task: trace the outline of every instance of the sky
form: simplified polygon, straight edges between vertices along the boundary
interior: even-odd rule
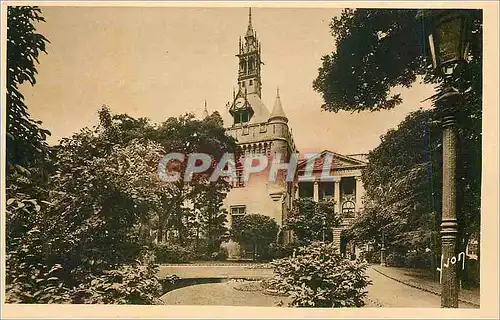
[[[97,110],[105,103],[114,113],[125,113],[134,117],[148,117],[154,122],[159,122],[191,111],[201,118],[205,99],[209,112],[217,110],[229,121],[225,103],[231,100],[233,88],[237,88],[237,55],[239,37],[244,36],[248,22],[248,8],[183,7],[63,7],[41,7],[46,22],[37,24],[36,29],[50,40],[47,49],[48,55],[41,55],[36,85],[22,87],[30,113],[34,118],[43,121],[42,126],[53,133],[48,140],[51,145],[86,126],[97,124]],[[401,122],[410,111],[431,107],[429,102],[420,102],[434,94],[434,88],[417,82],[411,89],[395,89],[402,94],[403,104],[389,111],[352,113],[348,112],[331,113],[321,110],[322,97],[311,86],[321,64],[321,57],[335,50],[329,27],[330,20],[342,10],[331,8],[252,8],[253,26],[262,45],[262,99],[271,112],[278,85],[282,103],[295,139],[296,145],[300,152],[319,152],[326,149],[343,154],[366,153],[380,144],[380,136]]]

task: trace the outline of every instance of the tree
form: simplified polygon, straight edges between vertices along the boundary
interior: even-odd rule
[[[150,138],[161,144],[166,153],[177,152],[188,155],[194,153],[202,153],[210,155],[214,165],[210,166],[205,172],[194,174],[190,182],[185,181],[183,174],[187,165],[187,159],[181,162],[177,169],[181,174],[181,180],[171,184],[176,192],[170,195],[169,201],[175,201],[174,205],[167,206],[167,211],[163,212],[159,220],[160,234],[167,228],[173,227],[179,237],[178,241],[183,245],[189,232],[182,221],[183,212],[176,209],[183,206],[186,199],[201,213],[202,223],[209,225],[201,227],[209,231],[206,236],[213,237],[215,233],[219,233],[224,224],[225,216],[220,209],[222,202],[231,186],[228,181],[221,179],[210,183],[209,178],[215,169],[215,165],[225,153],[231,153],[237,155],[236,140],[226,134],[221,116],[217,111],[202,120],[198,120],[191,113],[175,118],[170,118],[160,124]]]
[[[221,208],[224,200],[227,194],[228,188],[222,188],[215,182],[210,182],[205,184],[201,184],[193,189],[191,194],[195,209],[198,214],[199,229],[197,229],[197,241],[200,235],[204,237],[207,241],[208,250],[212,253],[218,251],[221,243],[224,239],[228,231],[226,226],[227,218],[227,210]]]
[[[380,246],[380,235],[384,232],[386,244],[391,250],[418,250],[423,253],[429,247],[434,255],[434,263],[438,263],[440,255],[439,232],[441,204],[442,158],[441,140],[439,123],[435,120],[438,116],[434,110],[412,112],[396,129],[389,130],[382,138],[381,144],[369,153],[367,166],[363,172],[362,178],[366,190],[364,211],[349,232],[350,236],[359,242],[374,241]],[[462,180],[457,191],[462,195],[458,201],[463,207],[457,206],[460,225],[459,245],[463,251],[470,238],[476,236],[480,229],[480,190],[479,177],[474,177],[477,168],[469,162],[463,161],[462,174],[472,176],[468,181]]]
[[[143,118],[135,119],[125,114],[114,115],[105,105],[99,112],[100,126],[103,130],[103,142],[111,141],[115,144],[125,144],[134,139],[148,140],[160,144],[165,155],[172,152],[187,154],[202,153],[210,155],[215,163],[226,153],[236,153],[236,141],[225,133],[221,116],[216,112],[202,120],[198,120],[191,114],[186,114],[179,117],[172,117],[159,124],[153,124],[147,119]],[[174,168],[182,175],[179,181],[168,183],[169,188],[167,192],[162,195],[162,209],[157,212],[154,225],[157,231],[157,242],[163,242],[166,234],[169,230],[174,231],[177,236],[175,242],[184,246],[189,245],[191,240],[196,239],[196,230],[201,228],[205,235],[214,239],[218,238],[217,233],[224,233],[225,214],[220,209],[222,202],[230,188],[230,184],[223,178],[211,183],[208,179],[216,166],[212,166],[204,172],[195,174],[190,182],[184,180],[184,174],[187,164],[187,158]],[[98,145],[100,150],[106,150],[106,143]],[[196,227],[196,223],[201,223],[200,228]],[[198,222],[196,216],[201,220]]]
[[[254,258],[255,259],[258,253],[261,252],[273,242],[276,241],[277,233],[279,229],[278,225],[274,219],[264,215],[258,214],[249,214],[234,219],[232,225],[231,233],[233,240],[242,244],[252,246]]]
[[[428,59],[426,39],[423,34],[425,26],[421,18],[417,18],[417,10],[399,9],[392,10],[364,9],[345,9],[340,16],[333,19],[330,27],[335,40],[336,51],[324,57],[318,76],[313,83],[314,89],[322,94],[324,102],[323,109],[336,112],[341,110],[352,111],[391,109],[403,102],[399,94],[391,95],[391,89],[399,86],[410,87],[418,79],[434,84],[439,93],[443,88],[443,79],[435,74]],[[465,102],[457,112],[458,141],[457,200],[459,231],[459,249],[463,251],[471,234],[479,237],[480,203],[482,101],[482,10],[467,10],[472,19],[472,34],[467,67],[451,84],[462,92]],[[393,175],[401,177],[401,183],[390,192],[400,202],[398,207],[411,204],[429,210],[428,215],[432,212],[428,202],[433,202],[435,210],[440,210],[441,200],[439,191],[442,179],[438,162],[441,156],[440,134],[435,131],[437,127],[432,121],[438,121],[440,117],[436,110],[425,115],[413,114],[413,123],[421,123],[411,130],[410,120],[393,134],[388,133],[382,140],[382,144],[391,137],[400,136],[401,144],[391,149],[397,151],[390,154],[398,161],[399,167],[390,166],[392,160],[381,155],[390,149],[389,142],[371,157],[369,161],[379,158],[385,171],[375,169],[364,178],[373,175],[373,179],[381,179],[380,185],[384,186],[384,179],[391,179]],[[380,205],[387,202],[387,195],[383,199],[375,199],[376,190],[370,190],[375,184],[365,180],[367,194]],[[422,182],[420,174],[427,175],[427,188],[424,192],[422,183],[412,184],[411,177]],[[435,152],[432,158],[415,158],[410,152],[417,152],[421,155]],[[413,172],[411,176],[404,178],[404,172]],[[422,192],[429,194],[431,198],[421,197]],[[431,134],[422,139],[423,131]],[[385,206],[386,213],[390,211],[390,206]],[[419,145],[420,149],[414,149],[412,145]]]
[[[424,76],[426,82],[436,83],[443,81],[434,74],[428,56],[426,38],[424,34],[425,26],[422,20],[417,18],[418,9],[345,9],[340,16],[333,19],[330,25],[335,42],[335,51],[323,57],[319,73],[313,84],[314,89],[322,94],[325,103],[323,109],[336,112],[341,110],[356,111],[390,109],[402,103],[400,95],[390,95],[390,89],[399,86],[410,87],[420,76]],[[481,97],[482,33],[482,17],[481,10],[467,10],[473,19],[473,36],[470,49],[470,62],[461,80],[466,82],[473,88],[466,95],[471,98]]]
[[[36,79],[38,58],[41,52],[46,52],[46,45],[48,41],[44,36],[36,32],[35,24],[45,21],[39,8],[35,6],[7,6],[7,13],[7,107],[6,128],[7,176],[12,171],[21,167],[25,169],[43,167],[42,165],[49,155],[49,150],[45,139],[50,132],[39,127],[42,122],[31,119],[24,101],[24,97],[19,90],[19,86],[27,81],[32,85],[36,84]]]
[[[322,241],[325,233],[325,239],[331,239],[332,235],[331,229],[340,225],[340,217],[334,213],[335,202],[329,201],[324,201],[316,202],[312,199],[308,198],[301,198],[294,200],[293,207],[286,219],[285,224],[285,229],[293,231],[294,236],[300,245],[306,245],[316,241]]]
[[[24,202],[9,198],[7,234],[7,281],[10,301],[25,302],[80,302],[105,301],[116,303],[152,303],[161,288],[155,275],[156,271],[146,258],[147,252],[139,234],[139,224],[161,206],[160,195],[167,191],[158,183],[154,175],[161,149],[153,143],[134,140],[124,146],[116,145],[109,148],[109,155],[96,149],[103,140],[99,133],[87,129],[62,141],[57,153],[58,158],[56,175],[51,179],[49,193],[50,203],[42,200],[43,207],[27,198]],[[136,283],[137,287],[134,291],[127,290]],[[33,209],[23,211],[24,207]],[[95,287],[102,286],[102,291]]]

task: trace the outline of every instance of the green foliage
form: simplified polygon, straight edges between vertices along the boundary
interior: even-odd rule
[[[196,251],[197,259],[210,261],[213,260],[222,261],[227,259],[228,253],[226,249],[221,247],[221,243],[219,240],[213,241],[209,239],[201,239],[196,246]]]
[[[444,89],[443,79],[435,74],[428,58],[426,38],[423,33],[425,29],[425,20],[416,17],[418,10],[410,9],[382,10],[376,9],[345,9],[341,15],[332,20],[331,29],[336,45],[336,51],[323,58],[323,63],[313,87],[322,94],[325,102],[324,109],[336,112],[342,110],[353,111],[391,109],[402,102],[400,95],[390,95],[391,89],[400,86],[410,87],[421,75],[427,83],[436,83],[438,92]],[[391,130],[382,137],[380,146],[371,152],[368,158],[369,164],[363,175],[363,181],[367,194],[364,217],[357,221],[353,237],[358,239],[379,241],[380,230],[384,228],[391,246],[414,249],[430,245],[438,247],[436,234],[441,209],[442,157],[441,134],[439,123],[441,116],[437,111],[419,111],[409,115],[397,130]],[[482,64],[482,10],[468,10],[472,20],[469,60],[465,69],[455,79],[452,85],[463,93],[464,102],[457,111],[458,142],[457,159],[457,202],[460,239],[460,246],[464,248],[470,236],[479,234],[481,174]],[[422,10],[421,16],[426,16],[426,10]]]
[[[151,169],[151,164],[156,162],[159,155],[155,145],[150,143],[142,144],[134,141],[128,146],[112,146],[109,155],[93,156],[86,152],[73,152],[78,148],[89,148],[94,138],[92,132],[84,131],[65,141],[59,146],[57,170],[49,183],[51,203],[27,198],[23,199],[19,193],[8,199],[7,217],[8,295],[11,301],[30,303],[71,301],[99,301],[113,298],[98,295],[110,293],[100,291],[85,298],[79,297],[74,288],[81,287],[93,290],[94,286],[88,284],[92,276],[100,276],[111,270],[123,268],[136,264],[146,251],[138,233],[140,221],[149,217],[150,211],[155,209],[158,204],[158,194],[163,193],[161,185],[157,184]],[[141,291],[132,290],[129,297],[122,295],[115,303],[148,300],[146,290],[141,297]],[[143,271],[134,278],[146,275]]]
[[[418,269],[429,268],[431,265],[431,260],[429,259],[433,258],[431,253],[430,252],[428,253],[420,251],[412,250],[414,251],[409,251],[405,256],[405,266],[409,267],[410,268],[420,268]]]
[[[403,102],[399,94],[391,95],[391,89],[400,86],[409,87],[422,76],[425,82],[434,83],[439,93],[444,89],[444,80],[434,73],[428,58],[425,19],[417,18],[417,9],[382,10],[378,9],[345,9],[341,15],[332,20],[331,29],[336,45],[336,51],[325,57],[313,87],[323,95],[324,109],[336,112],[341,110],[354,111],[389,109]],[[397,130],[392,130],[382,137],[381,145],[369,154],[369,164],[363,176],[363,181],[367,194],[364,217],[357,221],[353,237],[360,239],[380,241],[377,231],[385,230],[389,244],[398,249],[404,248],[413,249],[428,246],[439,247],[436,234],[441,210],[442,156],[441,134],[439,123],[442,115],[434,111],[419,111],[409,115]],[[460,248],[464,249],[470,236],[479,236],[480,216],[481,173],[482,85],[482,10],[466,10],[472,19],[468,64],[449,84],[461,91],[465,100],[456,111],[458,133],[457,154],[457,200]],[[425,17],[428,10],[421,10],[420,17]]]
[[[190,199],[199,209],[197,222],[204,238],[208,237],[214,247],[220,244],[224,232],[225,212],[219,210],[228,188],[226,181],[209,184],[206,177],[197,177],[190,185],[166,183],[160,183],[157,177],[157,165],[169,144],[168,136],[163,137],[157,133],[168,128],[154,126],[146,119],[135,119],[125,115],[112,115],[106,106],[99,111],[100,125],[91,129],[86,127],[71,137],[63,139],[55,149],[55,162],[43,192],[31,193],[51,202],[41,201],[19,191],[35,191],[28,177],[12,173],[8,190],[7,281],[8,301],[30,303],[64,302],[152,304],[160,282],[155,278],[152,262],[143,258],[152,239],[149,235],[149,228],[164,230],[171,228],[188,238],[194,227],[195,211],[183,205]],[[157,250],[159,262],[180,262],[189,261],[196,257],[180,237],[177,245],[170,244]],[[211,259],[224,259],[225,253],[218,248],[206,255]],[[220,125],[215,116],[206,120],[204,131],[211,127]],[[229,147],[220,141],[211,140],[219,149]],[[136,272],[128,273],[131,267],[137,267]],[[195,120],[191,119],[186,126],[191,126]],[[145,265],[138,267],[138,260]],[[212,140],[215,134],[210,134]]]
[[[427,37],[424,33],[427,27],[422,19],[417,19],[418,9],[344,9],[341,15],[333,19],[330,25],[332,34],[335,40],[335,51],[323,57],[319,73],[313,84],[314,89],[322,94],[324,102],[323,109],[336,112],[341,110],[354,111],[390,109],[402,103],[401,95],[390,93],[392,88],[400,86],[410,87],[420,76],[424,76],[426,82],[438,83],[442,80],[434,75],[428,55]],[[481,10],[468,10],[474,21],[471,48],[471,60],[466,73],[461,77],[474,88],[469,95],[480,97],[482,38],[482,17]]]
[[[54,219],[46,219],[42,213],[46,211],[48,206],[46,202],[40,202],[35,199],[31,199],[24,194],[16,193],[15,197],[9,198],[6,203],[6,301],[14,303],[22,302],[27,303],[55,303],[66,302],[70,300],[69,288],[65,287],[60,277],[62,266],[54,261],[45,257],[51,253],[54,243],[59,239],[50,233],[53,228]]]
[[[174,230],[177,235],[179,244],[185,246],[197,240],[200,236],[219,241],[226,232],[225,224],[227,212],[221,210],[222,203],[231,186],[225,179],[219,179],[215,182],[209,182],[208,180],[215,167],[214,165],[204,172],[195,174],[190,182],[184,181],[183,174],[187,165],[187,158],[174,169],[181,173],[181,178],[179,182],[169,184],[171,188],[170,192],[164,196],[164,201],[169,203],[164,210],[158,213],[158,241],[162,243],[164,232]],[[156,127],[147,137],[161,144],[165,153],[178,152],[186,154],[193,153],[205,153],[211,155],[215,162],[225,153],[237,154],[235,139],[226,135],[220,115],[216,112],[202,120],[195,119],[194,115],[188,114],[175,118],[170,118]],[[185,200],[189,200],[193,205],[194,209],[184,207]]]
[[[91,275],[89,279],[75,288],[74,293],[73,303],[122,304],[147,305],[154,304],[160,304],[159,297],[162,292],[162,287],[156,275],[158,271],[157,266],[150,264],[136,264],[124,266],[113,270],[105,270],[101,275]]]
[[[465,265],[465,269],[463,272],[463,280],[462,284],[467,288],[476,288],[480,286],[480,262],[479,260],[471,259],[467,259]]]
[[[406,258],[405,254],[398,252],[390,252],[386,257],[386,265],[390,267],[404,267],[406,266],[405,261],[406,263]]]
[[[166,263],[186,263],[191,261],[195,258],[195,253],[191,250],[187,248],[174,244],[168,243],[160,244],[155,245],[154,250],[156,258],[156,262],[161,264]]]
[[[363,300],[367,293],[365,289],[371,282],[365,274],[367,265],[341,258],[338,254],[334,252],[335,248],[330,244],[314,243],[308,246],[299,248],[296,258],[286,258],[272,262],[274,268],[274,275],[267,285],[281,293],[287,294],[291,297],[290,306],[299,307],[360,307],[364,305]]]
[[[372,251],[369,251],[365,252],[363,258],[366,259],[367,262],[371,264],[379,264],[380,262],[380,252],[371,250]]]
[[[35,23],[45,21],[38,7],[10,6],[7,10],[7,134],[6,277],[6,301],[26,303],[56,303],[61,302],[151,304],[158,294],[159,283],[155,276],[156,271],[148,254],[151,228],[159,229],[160,238],[170,226],[180,234],[180,244],[192,232],[194,211],[183,206],[194,188],[199,196],[196,205],[209,217],[200,221],[205,234],[214,241],[220,241],[224,230],[225,213],[218,210],[230,185],[223,179],[210,186],[207,182],[208,175],[198,175],[191,185],[158,183],[157,168],[161,156],[167,152],[208,152],[216,158],[225,152],[233,152],[236,148],[235,140],[225,134],[220,115],[215,113],[200,122],[190,115],[169,119],[160,125],[154,125],[144,118],[136,119],[124,114],[114,116],[105,105],[99,112],[99,125],[93,128],[85,128],[49,150],[44,139],[49,132],[40,128],[40,123],[30,118],[24,98],[17,88],[26,81],[34,85],[37,71],[35,65],[48,40],[36,32]],[[224,257],[222,251],[217,257]]]
[[[248,245],[253,247],[254,259],[258,253],[264,252],[269,245],[276,240],[279,227],[274,219],[264,215],[256,214],[250,214],[239,217],[233,219],[231,233],[232,239],[244,245]]]
[[[41,122],[31,118],[24,102],[24,97],[19,90],[19,86],[27,81],[32,85],[36,84],[36,79],[38,58],[41,52],[46,52],[46,45],[48,41],[44,36],[36,32],[35,24],[45,21],[39,8],[35,6],[7,6],[7,94],[6,101],[7,105],[6,122],[6,152],[7,174],[17,166],[26,168],[41,164],[46,161],[50,153],[45,139],[50,132],[40,128]]]
[[[294,200],[293,207],[286,219],[285,224],[285,228],[293,231],[294,236],[300,245],[308,244],[314,241],[321,241],[323,237],[323,232],[325,232],[325,240],[331,239],[331,229],[340,225],[340,217],[334,213],[335,202],[331,201],[325,201],[315,202],[314,200],[307,198],[302,198]]]
[[[435,255],[436,262],[440,254],[440,246],[438,242],[442,192],[442,155],[441,132],[435,111],[419,111],[411,113],[396,129],[389,130],[381,139],[382,143],[368,154],[369,163],[363,172],[362,180],[366,191],[365,198],[365,210],[351,228],[349,236],[359,242],[375,241],[379,246],[381,231],[384,231],[387,245],[393,250],[417,250],[422,251],[426,248],[431,248]],[[480,131],[469,130],[469,134],[461,136],[464,144],[460,144],[458,155],[460,166],[457,172],[457,211],[459,227],[459,246],[464,249],[470,237],[479,234],[481,185],[480,184],[480,156],[476,150],[470,150],[475,146],[480,150],[477,142]]]
[[[362,178],[365,190],[365,210],[353,226],[350,233],[351,237],[359,241],[367,241],[374,240],[379,244],[382,229],[386,238],[386,245],[411,249],[428,247],[432,233],[439,227],[439,217],[432,212],[440,212],[441,189],[439,184],[441,180],[441,153],[439,137],[439,127],[433,120],[433,114],[428,111],[418,111],[410,114],[396,129],[389,130],[381,139],[382,143],[368,154],[368,166],[364,169]]]
[[[289,257],[293,255],[294,250],[298,249],[299,245],[296,243],[290,243],[285,245],[276,243],[271,243],[268,247],[263,250],[260,255],[260,259],[266,261],[271,261],[277,259],[281,259],[287,257]]]

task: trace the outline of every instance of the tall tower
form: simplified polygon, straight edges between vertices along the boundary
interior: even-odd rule
[[[251,8],[249,10],[249,18],[247,30],[242,43],[241,36],[239,43],[239,53],[236,55],[239,59],[238,81],[239,87],[239,91],[249,94],[255,94],[261,97],[261,45],[258,40],[256,32],[253,30]]]
[[[261,76],[261,45],[253,28],[251,9],[250,7],[247,30],[243,40],[240,36],[237,58],[238,56],[238,93],[233,97],[233,101],[230,106],[229,111],[233,118],[234,125],[240,124],[260,122],[266,121],[269,116],[269,112],[266,108],[261,100],[261,89],[262,85]]]

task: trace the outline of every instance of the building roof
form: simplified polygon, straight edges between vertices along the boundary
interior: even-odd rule
[[[272,112],[269,118],[270,120],[274,118],[282,118],[286,120],[287,121],[288,120],[283,109],[279,94],[279,87],[277,90],[277,94]]]
[[[353,169],[355,168],[360,169],[364,167],[368,164],[366,161],[362,161],[358,159],[337,153],[327,150],[323,150],[319,155],[314,158],[316,159],[314,162],[313,171],[322,171],[324,165],[325,157],[328,156],[332,158],[331,168],[332,170],[345,169]],[[304,171],[307,163],[308,159],[304,159],[299,161],[298,166],[298,171],[300,172]]]
[[[254,112],[253,116],[252,117],[249,122],[251,124],[256,123],[267,122],[270,114],[269,111],[261,99],[257,94],[252,93],[247,95],[247,100],[251,106]]]

